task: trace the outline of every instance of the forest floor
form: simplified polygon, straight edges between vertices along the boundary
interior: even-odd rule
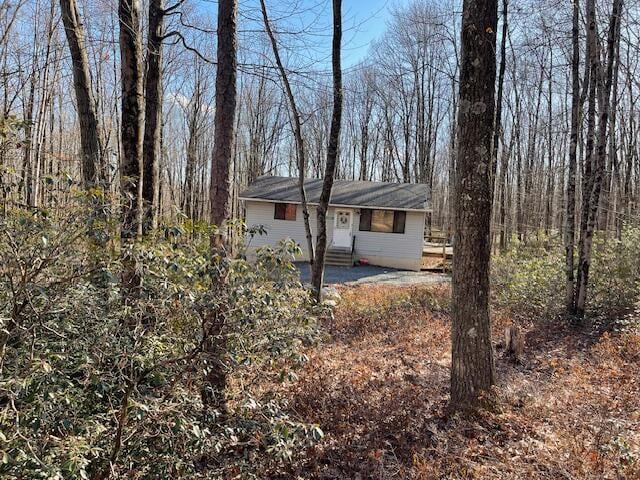
[[[502,330],[513,321],[500,313],[494,315],[497,385],[492,408],[469,420],[448,414],[450,351],[448,305],[449,285],[433,285],[410,288],[366,285],[341,288],[342,299],[332,320],[326,320],[327,341],[308,350],[309,362],[286,393],[291,400],[291,407],[303,421],[319,424],[326,437],[294,463],[289,478],[342,479],[428,479],[435,478],[529,479],[599,479],[640,478],[640,334],[595,333],[590,329],[578,330],[559,321],[538,321],[520,325],[526,337],[525,355],[518,363],[506,356],[500,346]]]

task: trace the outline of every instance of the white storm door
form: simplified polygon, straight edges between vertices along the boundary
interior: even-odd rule
[[[334,217],[333,242],[333,247],[351,248],[352,242],[352,231],[353,215],[351,210],[336,210]]]

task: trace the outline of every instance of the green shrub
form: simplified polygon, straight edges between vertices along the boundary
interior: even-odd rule
[[[494,258],[492,262],[492,290],[494,306],[507,310],[516,317],[534,319],[548,319],[564,314],[565,282],[565,267],[564,250],[561,243],[548,241],[534,245],[520,244],[505,253]],[[589,282],[587,293],[588,297],[587,307],[588,315],[592,318],[607,322],[616,321],[630,311],[640,296],[640,227],[629,227],[624,230],[621,240],[606,238],[602,235],[596,235],[594,242]]]
[[[555,246],[548,248],[534,248],[521,245],[493,259],[492,264],[492,284],[493,302],[497,307],[509,310],[514,316],[522,318],[549,318],[557,315],[562,311],[564,299],[563,293],[564,284],[562,254],[561,247]]]
[[[588,291],[588,307],[592,315],[603,317],[622,316],[631,310],[640,296],[640,227],[626,227],[621,239],[606,239],[601,236],[597,236],[594,243],[593,260],[590,274],[591,279]]]
[[[126,307],[120,299],[119,280],[121,266],[117,255],[103,250],[97,262],[95,244],[88,241],[88,224],[84,207],[54,216],[42,211],[12,211],[0,221],[0,478],[97,478],[108,470],[113,478],[223,478],[231,474],[255,475],[259,471],[277,470],[298,451],[323,435],[317,427],[300,423],[288,414],[285,403],[270,386],[273,378],[288,381],[295,378],[292,369],[306,360],[299,348],[317,339],[316,308],[298,279],[291,261],[296,246],[290,243],[260,252],[257,263],[210,254],[204,243],[183,237],[178,227],[166,239],[154,239],[132,250],[143,285],[139,300]],[[204,413],[201,395],[203,373],[208,365],[202,351],[205,316],[223,302],[226,306],[226,364],[228,414],[224,420]],[[100,281],[96,281],[95,270],[101,270]]]

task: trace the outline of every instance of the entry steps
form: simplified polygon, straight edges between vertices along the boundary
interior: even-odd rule
[[[326,251],[325,262],[326,265],[341,266],[346,266],[350,267],[353,266],[353,258],[351,250],[347,248],[331,247]]]

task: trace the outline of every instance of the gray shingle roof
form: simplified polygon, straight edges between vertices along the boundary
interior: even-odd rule
[[[331,205],[396,209],[405,210],[428,210],[428,186],[423,184],[374,182],[362,181],[335,180],[330,201]],[[294,177],[261,176],[240,195],[240,199],[249,199],[264,200],[276,202],[299,203],[301,201],[298,189],[298,179]],[[319,179],[308,179],[304,181],[308,202],[315,205],[319,202],[323,181]]]

